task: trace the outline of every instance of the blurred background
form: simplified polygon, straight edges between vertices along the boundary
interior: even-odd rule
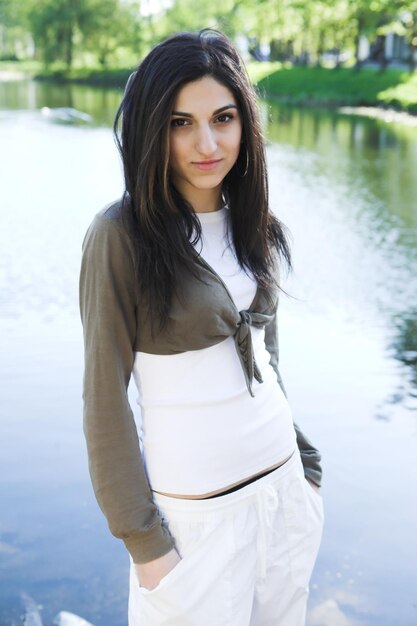
[[[90,486],[82,425],[82,334],[78,308],[78,276],[83,235],[96,212],[122,193],[122,172],[110,128],[128,76],[152,46],[173,32],[214,26],[232,38],[246,61],[250,78],[256,84],[267,145],[271,206],[289,230],[295,268],[283,285],[291,297],[281,296],[279,319],[282,373],[295,419],[323,453],[326,523],[322,547],[312,580],[308,626],[417,626],[417,77],[417,2],[385,0],[213,0],[207,4],[190,0],[134,2],[123,0],[0,0],[0,298],[1,363],[0,446],[0,626],[49,626],[61,609],[78,614],[97,626],[127,626],[128,556],[121,542],[111,537]]]

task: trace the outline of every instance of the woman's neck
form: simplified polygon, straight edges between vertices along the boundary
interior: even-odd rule
[[[221,186],[209,189],[187,189],[185,194],[183,190],[184,197],[191,205],[196,213],[207,213],[216,211],[222,207],[224,203],[222,197]]]

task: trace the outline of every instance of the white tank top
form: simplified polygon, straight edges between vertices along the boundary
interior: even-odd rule
[[[232,336],[209,348],[172,355],[156,355],[136,351],[133,372],[138,392],[138,403],[141,408],[142,427],[140,432],[145,468],[152,490],[183,495],[205,495],[243,480],[287,458],[297,446],[290,407],[277,381],[275,373],[269,363],[270,356],[265,347],[264,330],[251,328],[255,358],[262,375],[263,383],[253,382],[254,397],[250,397]],[[202,256],[224,281],[239,311],[247,309],[253,300],[257,283],[240,268],[227,237],[228,209],[224,208],[212,213],[199,213],[203,236],[197,247]]]

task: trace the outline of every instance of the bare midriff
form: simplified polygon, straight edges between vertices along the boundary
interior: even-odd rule
[[[257,473],[247,477],[237,482],[227,486],[221,488],[221,489],[200,495],[188,495],[176,494],[164,492],[153,490],[154,492],[171,497],[185,499],[201,499],[209,497],[214,495],[218,495],[251,479],[262,475],[279,467],[283,465],[291,458],[292,454],[284,460],[277,463]]]

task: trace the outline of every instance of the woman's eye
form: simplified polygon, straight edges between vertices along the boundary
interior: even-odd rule
[[[179,118],[177,119],[173,119],[171,122],[171,127],[182,127],[187,125],[188,120]]]
[[[225,113],[217,117],[217,121],[222,122],[220,123],[227,122],[233,119],[233,115],[229,113]]]

